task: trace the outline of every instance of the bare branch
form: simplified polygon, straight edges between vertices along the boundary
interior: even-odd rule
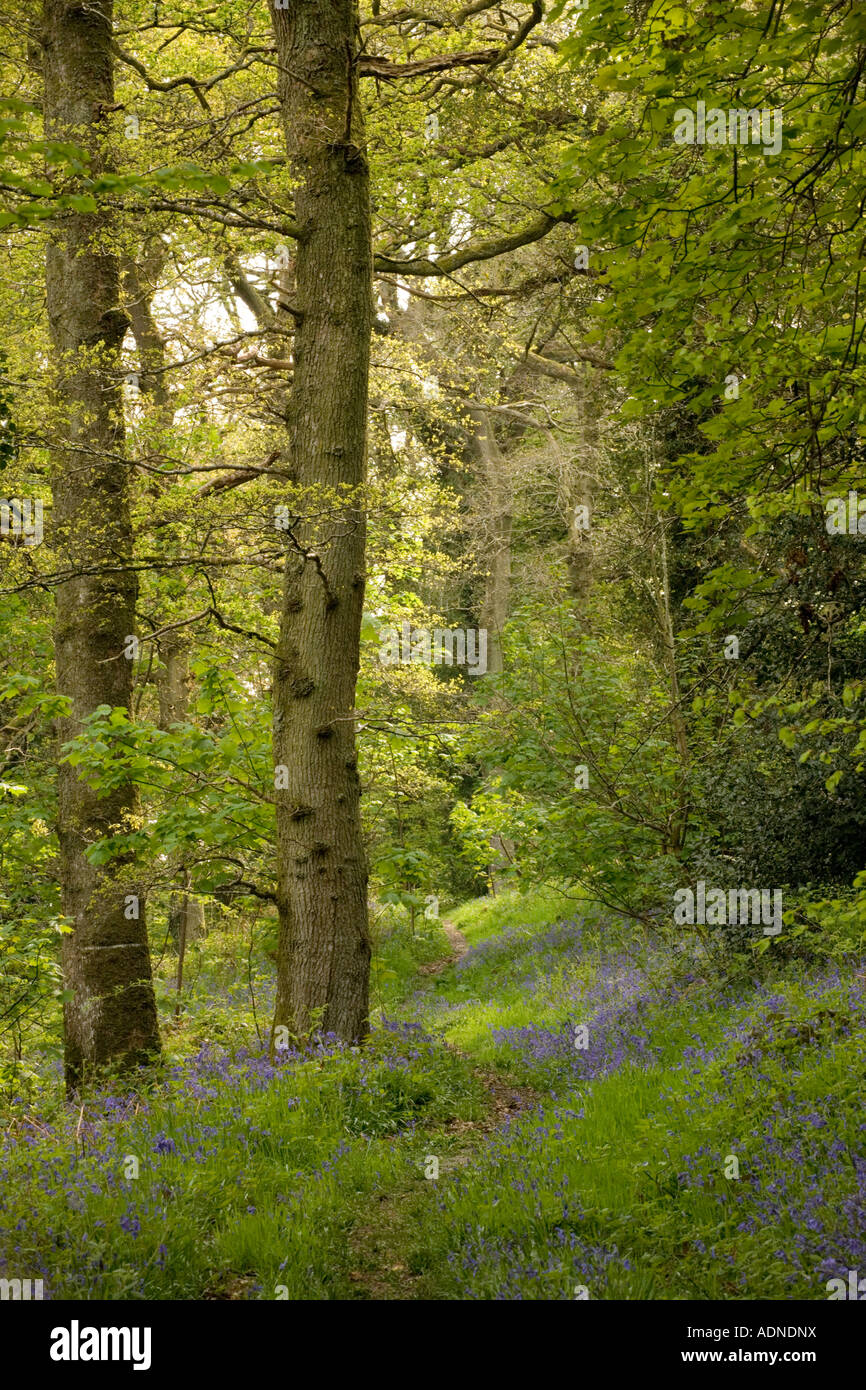
[[[542,375],[576,385],[583,384],[583,378],[571,366],[554,360],[546,355],[530,350],[525,357],[526,364],[533,370]],[[614,363],[590,348],[568,350],[573,360],[585,362],[599,369],[614,370]]]
[[[210,114],[210,108],[203,94],[228,77],[248,67],[251,61],[258,61],[255,55],[269,53],[271,49],[259,47],[248,50],[244,58],[205,81],[186,75],[182,75],[165,81],[161,81],[151,76],[143,64],[114,40],[111,46],[113,51],[120,60],[137,72],[151,91],[169,92],[181,86],[189,86],[205,109]]]
[[[517,232],[492,240],[468,246],[435,260],[427,258],[418,258],[410,260],[398,260],[380,255],[374,256],[375,271],[384,271],[399,275],[429,277],[446,276],[466,265],[494,258],[539,240],[545,236],[556,226],[574,220],[571,213],[552,216],[543,212],[538,219]]]
[[[494,64],[501,50],[494,48],[484,50],[444,54],[425,59],[404,63],[392,63],[388,59],[367,55],[361,57],[358,62],[358,70],[360,77],[370,76],[387,80],[424,75],[431,73],[445,71],[458,67]]]

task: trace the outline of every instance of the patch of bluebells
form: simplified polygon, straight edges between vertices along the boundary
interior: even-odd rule
[[[557,1029],[542,1028],[536,1025],[491,1030],[496,1041],[517,1049],[527,1058],[539,1063],[554,1062],[570,1070],[575,1079],[592,1080],[608,1075],[627,1063],[647,1067],[654,1065],[661,1054],[650,1042],[648,1027],[641,1026],[640,1003],[622,1007],[610,1006],[591,1016],[588,1021],[587,1046],[582,1048],[575,1047],[574,1025],[566,1024]]]
[[[726,1211],[734,1204],[735,1231],[741,1236],[776,1232],[781,1245],[773,1257],[786,1267],[783,1279],[790,1289],[823,1296],[826,1280],[866,1266],[866,1144],[841,1138],[834,1102],[805,1101],[793,1089],[779,1097],[768,1057],[783,1064],[793,1082],[820,1058],[866,1028],[863,976],[834,964],[798,980],[793,996],[758,980],[713,991],[713,1013],[734,1015],[709,1044],[695,1033],[677,1061],[664,1057],[665,1067],[689,1076],[689,1089],[672,1094],[681,1117],[683,1101],[694,1114],[712,1115],[741,1091],[745,1073],[764,1094],[776,1087],[776,1099],[751,1134],[748,1163],[739,1183],[722,1179],[727,1155],[705,1144],[681,1161],[678,1185],[702,1188]],[[686,990],[704,983],[695,969],[668,971],[661,951],[640,970],[620,956],[602,960],[591,989],[561,970],[564,947],[578,955],[582,939],[574,924],[561,924],[531,944],[523,932],[508,933],[469,952],[456,968],[470,979],[473,965],[505,966],[516,950],[536,960],[557,971],[555,1000],[568,1006],[571,1017],[556,1024],[491,1029],[497,1042],[517,1049],[524,1058],[574,1082],[604,1077],[626,1064],[651,1067],[663,1054],[650,1042],[651,1028],[663,1036],[671,1011],[689,1000]],[[556,1121],[539,1109],[529,1131],[525,1117],[517,1122],[508,1162],[484,1156],[484,1191],[509,1190],[519,1203],[507,1234],[491,1230],[496,1217],[455,1227],[450,1261],[463,1297],[529,1298],[572,1297],[571,1282],[599,1287],[608,1268],[628,1268],[614,1245],[598,1246],[582,1237],[570,1218],[551,1228],[550,1202],[554,1180],[544,1148],[559,1136]],[[694,1234],[689,1246],[707,1262],[720,1264],[726,1289],[737,1274],[747,1296],[755,1278],[763,1289],[767,1272],[743,1269],[734,1240],[712,1243]],[[531,974],[522,980],[527,993],[544,990],[550,981]],[[460,1184],[441,1200],[443,1216],[460,1200]],[[587,1025],[587,1048],[575,1047],[575,1022]],[[575,1254],[573,1267],[562,1263],[563,1248]],[[866,1135],[866,1120],[856,1128]]]
[[[467,1233],[459,1251],[449,1253],[448,1260],[456,1277],[457,1297],[468,1301],[491,1297],[496,1301],[555,1300],[575,1299],[575,1287],[583,1286],[591,1297],[605,1287],[612,1266],[630,1271],[630,1261],[620,1254],[616,1246],[610,1247],[582,1238],[572,1227],[554,1226],[539,1246],[527,1237],[487,1235],[480,1229]]]
[[[162,1240],[150,1256],[150,1244],[171,1224],[176,1194],[169,1164],[219,1162],[242,1174],[249,1158],[278,1155],[284,1136],[256,1122],[245,1101],[266,1090],[279,1089],[281,1109],[293,1109],[302,1103],[295,1086],[299,1068],[341,1060],[350,1066],[339,1068],[335,1080],[352,1077],[373,1114],[391,1080],[398,1104],[405,1093],[413,1104],[412,1084],[423,1082],[432,1095],[423,1062],[429,1050],[442,1048],[417,1027],[400,1023],[374,1033],[365,1049],[349,1048],[330,1035],[315,1038],[309,1050],[279,1050],[274,1059],[246,1048],[231,1054],[205,1045],[194,1056],[166,1070],[140,1094],[89,1093],[83,1115],[79,1106],[60,1105],[47,1093],[44,1114],[24,1113],[0,1135],[0,1270],[25,1268],[34,1277],[43,1277],[48,1292],[59,1278],[66,1297],[111,1296],[112,1241],[122,1240],[142,1247],[141,1267],[122,1261],[130,1282],[123,1286],[123,1297],[148,1297],[147,1267],[162,1271],[169,1262],[169,1240]],[[320,1153],[310,1148],[307,1163],[287,1179],[287,1191],[332,1178],[353,1147],[347,1139],[335,1141],[325,1133]],[[125,1177],[127,1155],[150,1154],[140,1180]],[[254,1205],[240,1175],[239,1212]],[[219,1100],[218,1124],[208,1124],[206,1102]],[[396,1115],[394,1130],[414,1127],[416,1117]],[[34,1216],[22,1215],[21,1197],[25,1191]],[[165,1100],[171,1106],[172,1123],[165,1124]],[[69,1213],[71,1220],[64,1223],[57,1213]]]
[[[862,978],[831,967],[800,983],[800,1000],[795,1003],[775,991],[756,989],[760,1002],[741,1009],[707,1060],[725,1059],[705,1076],[693,1068],[690,1090],[668,1098],[697,1112],[727,1106],[748,1085],[749,1107],[756,1121],[743,1131],[738,1181],[720,1180],[727,1156],[706,1143],[681,1160],[680,1187],[704,1189],[724,1211],[733,1231],[759,1240],[771,1231],[781,1234],[781,1244],[769,1253],[791,1295],[823,1297],[826,1280],[866,1266],[866,1125],[853,1084],[848,1096],[805,1098],[797,1088],[798,1079],[840,1047],[857,1068],[862,1052],[851,1039],[864,1033],[866,1010]],[[748,1294],[756,1276],[752,1270],[740,1269],[738,1281]],[[712,1258],[731,1261],[730,1251],[703,1250],[693,1241],[694,1248]]]
[[[480,967],[486,969],[518,959],[527,972],[527,980],[537,976],[548,977],[565,961],[578,959],[585,953],[584,934],[584,923],[578,919],[572,918],[552,924],[541,930],[513,927],[505,929],[500,935],[488,939],[472,947],[455,965],[457,976],[463,976]]]
[[[462,1173],[438,1191],[435,1199],[443,1220],[450,1229],[451,1250],[448,1256],[458,1298],[470,1300],[574,1299],[576,1286],[584,1286],[592,1299],[601,1296],[612,1274],[631,1271],[631,1261],[614,1243],[601,1241],[572,1188],[569,1151],[564,1145],[567,1124],[584,1114],[569,1107],[537,1105],[533,1110],[509,1118],[491,1139],[476,1173]]]
[[[749,1136],[747,1156],[742,1156],[739,1181],[719,1183],[726,1155],[705,1144],[683,1159],[678,1181],[682,1188],[702,1188],[714,1193],[718,1205],[732,1210],[730,1218],[736,1231],[752,1236],[771,1229],[786,1231],[785,1244],[773,1252],[773,1258],[785,1269],[784,1280],[789,1287],[821,1289],[829,1277],[847,1277],[847,1271],[866,1267],[866,1138],[860,1137],[860,1153],[853,1151],[850,1138],[841,1136],[838,1110],[832,1099],[798,1100],[793,1092],[776,1100]],[[857,1126],[860,1136],[866,1135],[866,1121]],[[748,1274],[742,1273],[739,1282],[748,1284]]]
[[[119,1224],[121,1229],[136,1238],[141,1232],[141,1223],[139,1217],[135,1215],[131,1207],[120,1219]]]
[[[648,971],[635,965],[625,957],[610,956],[599,961],[595,982],[588,988],[578,980],[563,983],[559,1001],[568,1008],[573,1017],[555,1026],[529,1025],[491,1029],[497,1043],[514,1048],[532,1063],[555,1064],[556,1070],[569,1072],[576,1079],[592,1080],[609,1074],[627,1063],[647,1067],[655,1064],[660,1054],[650,1041],[650,1020],[653,1012],[670,1006],[678,1000],[689,977],[676,984],[669,982],[661,989],[653,985]],[[575,1031],[578,1021],[587,1028],[586,1047],[576,1047]],[[580,946],[580,935],[578,931],[572,935],[573,945]],[[557,937],[554,945],[559,946],[562,937]]]

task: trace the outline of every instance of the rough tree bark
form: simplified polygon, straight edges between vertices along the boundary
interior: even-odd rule
[[[111,247],[111,214],[103,209],[96,213],[68,213],[58,222],[47,251],[46,282],[48,315],[57,368],[56,423],[60,443],[54,453],[53,494],[55,539],[61,563],[73,576],[57,588],[55,647],[58,691],[71,699],[71,713],[57,727],[61,743],[80,732],[83,720],[100,705],[131,708],[132,662],[124,657],[125,638],[134,632],[136,585],[130,566],[132,543],[120,380],[120,350],[128,321],[120,307],[119,262]],[[136,823],[137,799],[134,786],[127,783],[100,797],[69,766],[62,763],[59,772],[59,830],[63,910],[75,928],[63,941],[63,976],[73,997],[64,1007],[67,1085],[74,1090],[88,1067],[110,1061],[133,1066],[158,1052],[159,1040],[143,900],[128,862],[95,868],[85,855],[90,844]],[[68,0],[45,0],[43,11],[45,136],[74,143],[88,152],[94,173],[106,169],[107,113],[113,108],[112,0],[91,0],[87,6]]]
[[[366,474],[366,418],[373,307],[370,192],[363,119],[357,84],[358,12],[353,0],[299,0],[283,10],[270,3],[279,61],[279,92],[289,165],[296,183],[295,217],[300,233],[295,271],[298,320],[294,351],[294,376],[288,412],[289,461],[300,489],[332,489],[345,499],[330,506],[326,531],[303,519],[288,535],[281,628],[274,675],[274,763],[286,769],[286,787],[277,790],[277,863],[280,928],[276,1021],[302,1037],[314,1026],[353,1042],[368,1029],[370,943],[367,919],[367,871],[361,829],[354,710],[365,574],[365,531],[362,489]]]

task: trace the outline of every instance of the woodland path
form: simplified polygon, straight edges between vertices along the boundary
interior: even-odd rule
[[[438,974],[449,966],[455,964],[465,956],[470,948],[469,943],[463,933],[450,921],[443,919],[441,925],[452,949],[452,955],[437,961],[421,965],[418,968],[420,975],[433,975]]]
[[[422,1197],[417,1181],[409,1187],[380,1194],[374,1219],[366,1212],[349,1235],[356,1265],[349,1277],[357,1287],[359,1299],[384,1300],[405,1300],[422,1299],[429,1294],[424,1275],[411,1268],[411,1258],[405,1259],[412,1246],[413,1213]],[[514,1084],[490,1068],[474,1066],[473,1070],[488,1094],[488,1109],[478,1120],[457,1120],[446,1126],[445,1131],[461,1141],[442,1161],[443,1176],[472,1162],[492,1134],[516,1115],[537,1105],[542,1097],[531,1087]],[[470,945],[463,933],[450,921],[443,919],[441,923],[453,953],[442,960],[418,966],[419,974],[429,977],[457,964],[469,951]]]
[[[450,921],[443,918],[442,927],[452,947],[454,960],[459,960],[466,955],[469,949],[469,944],[463,933]]]

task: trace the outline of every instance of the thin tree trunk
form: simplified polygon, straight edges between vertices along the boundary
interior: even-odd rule
[[[156,677],[159,708],[159,728],[167,732],[174,723],[182,723],[186,720],[188,711],[190,678],[188,650],[188,640],[179,632],[167,633],[160,641],[160,655],[162,666]]]
[[[664,514],[656,511],[652,501],[655,469],[655,442],[653,438],[645,458],[645,491],[648,529],[653,527],[658,538],[657,545],[654,537],[650,549],[652,591],[655,597],[656,617],[663,659],[668,678],[670,701],[669,721],[673,744],[680,763],[676,808],[668,818],[668,842],[663,848],[677,856],[684,849],[689,817],[689,767],[690,761],[686,723],[684,718],[677,664],[676,639],[670,593],[668,522]]]
[[[126,256],[122,265],[122,274],[126,292],[126,307],[138,351],[141,370],[138,383],[141,394],[150,396],[158,412],[157,420],[164,429],[170,425],[172,418],[169,395],[164,372],[166,353],[165,341],[153,316],[150,289],[142,283],[142,276],[134,259]],[[156,257],[151,257],[150,268],[158,275],[164,259],[164,250],[161,242]]]
[[[481,624],[488,632],[488,672],[493,675],[503,672],[502,634],[508,617],[511,582],[512,487],[505,459],[499,447],[490,413],[483,406],[468,408],[473,422],[472,449],[479,465],[480,483],[483,490],[485,519],[489,527],[488,572],[481,611]],[[491,891],[494,897],[507,887],[507,871],[514,864],[515,846],[512,840],[497,833],[490,837],[491,860],[487,871]],[[494,766],[488,773],[488,780],[496,780],[504,769]]]
[[[670,598],[667,533],[665,516],[658,515],[659,538],[660,582],[657,587],[658,599],[658,620],[661,631],[663,653],[668,675],[670,698],[670,726],[680,765],[676,813],[670,818],[669,850],[676,855],[681,853],[684,847],[689,815],[689,800],[688,783],[689,755],[687,731],[683,711],[677,664],[676,642]]]
[[[488,632],[488,648],[487,669],[491,675],[503,670],[502,635],[508,615],[511,581],[512,490],[506,462],[499,447],[490,413],[482,407],[473,406],[468,409],[474,424],[472,446],[480,467],[481,481],[485,496],[485,512],[489,527],[490,544],[487,556],[489,567],[481,614],[481,622]]]
[[[366,419],[373,306],[370,192],[363,123],[355,63],[359,47],[358,8],[349,0],[308,0],[271,11],[280,68],[279,93],[290,171],[296,183],[295,214],[302,231],[296,262],[296,305],[301,314],[294,346],[294,377],[288,413],[289,457],[300,488],[313,488],[309,510],[316,510],[315,489],[334,489],[326,527],[302,520],[288,537],[283,602],[274,684],[274,745],[276,765],[287,768],[287,787],[277,791],[277,864],[280,925],[276,1021],[301,1038],[315,1026],[349,1041],[361,1038],[368,1029],[370,943],[367,919],[367,870],[361,829],[354,712],[365,573],[365,522],[361,490],[366,478]]]
[[[566,509],[568,518],[567,562],[569,586],[581,626],[588,630],[588,602],[591,590],[593,551],[591,538],[594,506],[594,479],[597,471],[599,448],[598,408],[592,394],[593,372],[585,364],[575,370],[574,394],[577,408],[579,436],[578,456],[568,467],[564,480]]]
[[[159,728],[166,731],[174,724],[187,720],[191,679],[189,667],[188,639],[175,631],[166,635],[160,642],[162,667],[156,677],[159,705]],[[182,954],[186,944],[204,936],[205,922],[203,904],[189,894],[189,873],[184,893],[171,892],[169,900],[168,921],[169,933]]]
[[[126,292],[126,305],[139,357],[140,369],[139,388],[143,396],[149,396],[154,408],[152,421],[161,433],[169,431],[175,421],[171,398],[165,383],[166,343],[152,312],[152,287],[163,265],[164,247],[158,241],[150,254],[144,258],[141,271],[133,259],[127,257],[121,265],[122,285]],[[189,667],[189,636],[174,630],[159,640],[160,668],[154,680],[157,687],[159,708],[158,728],[167,732],[173,724],[185,722],[188,714],[191,679]],[[201,903],[187,893],[170,893],[167,927],[181,957],[187,943],[204,935],[204,911]],[[160,497],[169,485],[149,475],[145,487],[151,496]],[[179,992],[182,973],[182,957],[179,961]],[[172,543],[162,540],[156,543],[162,548]]]
[[[71,715],[58,723],[61,743],[80,732],[84,720],[100,705],[131,709],[132,663],[124,655],[125,639],[134,632],[136,585],[131,569],[132,541],[120,382],[120,349],[128,323],[120,307],[118,257],[110,251],[111,215],[107,211],[65,214],[47,249],[47,307],[57,366],[57,415],[62,444],[54,454],[53,496],[56,543],[64,565],[75,576],[58,586],[55,640],[58,691],[71,700]],[[64,1007],[67,1085],[74,1090],[87,1067],[110,1061],[133,1066],[159,1051],[159,1039],[142,893],[129,864],[117,861],[97,869],[85,852],[96,841],[138,823],[137,789],[129,782],[102,796],[91,790],[68,764],[59,768],[59,831],[63,909],[75,928],[63,941],[64,982],[74,996]],[[91,154],[93,174],[105,170],[106,112],[113,107],[112,0],[93,0],[86,6],[66,0],[45,0],[43,16],[45,136],[81,145]]]
[[[181,910],[179,916],[178,943],[178,956],[176,980],[176,998],[174,1014],[176,1018],[180,1016],[182,1008],[182,997],[184,965],[187,941],[187,934],[188,912],[190,900],[188,891],[189,887],[189,875],[187,873],[184,892],[181,898]]]

